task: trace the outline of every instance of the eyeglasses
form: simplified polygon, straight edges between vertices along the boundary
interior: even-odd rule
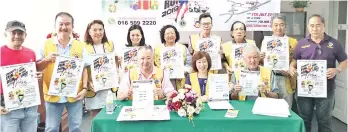
[[[319,55],[319,57],[322,53],[321,46],[319,45],[317,45],[316,50],[317,55]]]
[[[201,23],[201,25],[205,26],[209,26],[213,23]]]

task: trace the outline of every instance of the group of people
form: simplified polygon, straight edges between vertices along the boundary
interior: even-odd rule
[[[259,97],[282,98],[286,100],[291,108],[293,97],[297,99],[298,114],[304,119],[307,132],[311,132],[311,123],[314,107],[316,107],[316,114],[319,125],[319,130],[327,132],[332,131],[331,123],[335,86],[335,76],[347,68],[347,55],[339,42],[325,33],[325,19],[319,15],[309,16],[308,25],[309,35],[299,41],[289,36],[290,69],[286,71],[275,71],[262,66],[265,55],[265,47],[261,45],[261,50],[256,46],[253,40],[246,39],[246,27],[244,23],[239,21],[234,22],[231,27],[231,41],[222,44],[219,52],[223,68],[222,70],[211,70],[212,60],[208,53],[197,49],[196,44],[201,39],[216,39],[220,44],[222,39],[218,36],[211,33],[213,18],[208,14],[202,14],[199,18],[201,32],[190,36],[189,47],[179,43],[180,37],[179,32],[174,25],[164,25],[160,31],[160,37],[162,44],[152,47],[146,44],[143,29],[138,25],[134,25],[129,28],[127,36],[127,47],[139,47],[138,53],[138,66],[128,69],[121,69],[122,55],[114,54],[117,61],[116,67],[121,75],[119,88],[110,88],[117,96],[117,100],[132,100],[132,80],[154,80],[154,94],[157,100],[164,99],[181,88],[190,88],[195,92],[207,99],[209,92],[208,74],[227,73],[231,75],[230,84],[230,99],[237,100],[254,100],[258,96],[243,96],[238,94],[243,88],[239,83],[240,71],[232,69],[232,45],[247,43],[242,54],[247,67],[243,70],[254,71],[259,71],[262,76],[262,80],[259,85]],[[32,62],[36,62],[38,72],[44,71],[42,77],[38,76],[43,82],[43,93],[46,111],[45,132],[55,132],[59,131],[63,109],[67,109],[68,114],[69,132],[79,132],[83,113],[83,100],[85,99],[86,108],[91,111],[91,117],[95,117],[105,105],[105,100],[108,90],[94,92],[89,70],[90,64],[87,58],[92,54],[114,53],[118,47],[107,38],[103,22],[99,20],[95,20],[88,24],[83,41],[76,40],[72,36],[74,21],[73,15],[62,11],[55,16],[55,34],[45,42],[37,53],[30,49],[22,46],[27,34],[24,23],[17,21],[9,21],[5,29],[6,45],[1,47],[1,66]],[[78,94],[75,98],[67,97],[52,96],[47,94],[49,88],[56,57],[60,55],[69,56],[86,60]],[[296,60],[327,60],[327,90],[327,98],[296,97]],[[37,106],[12,111],[8,112],[3,101],[2,86],[1,88],[1,116],[2,129],[6,132],[26,131],[35,132],[37,128]],[[186,77],[181,79],[170,79],[166,71],[160,67],[160,54],[163,47],[171,47],[176,46],[183,49],[185,72]],[[276,14],[271,17],[273,36],[285,37],[286,23],[285,17],[281,14]],[[335,66],[337,60],[339,65]],[[121,72],[126,72],[122,76]]]

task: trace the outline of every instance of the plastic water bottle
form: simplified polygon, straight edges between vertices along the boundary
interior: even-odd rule
[[[112,91],[108,91],[108,93],[106,97],[106,113],[109,114],[113,114],[114,108],[115,107],[113,102],[114,100]]]

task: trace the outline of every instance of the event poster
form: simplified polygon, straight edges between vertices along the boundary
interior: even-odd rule
[[[242,87],[242,89],[239,95],[254,96],[258,96],[258,87],[260,80],[260,72],[258,71],[246,71],[242,70],[240,74],[240,78],[239,82]]]
[[[60,96],[71,97],[76,97],[79,88],[83,70],[84,66],[84,61],[80,59],[62,56],[57,56],[56,59],[50,84],[48,95]]]
[[[200,39],[197,41],[196,48],[197,49],[200,51],[204,51],[208,53],[210,55],[211,59],[211,63],[212,65],[210,70],[220,70],[222,68],[221,61],[221,57],[219,53],[220,49],[220,42],[217,37],[213,37],[205,39]]]
[[[167,70],[169,74],[169,78],[171,79],[180,78],[185,78],[184,73],[184,66],[183,49],[180,47],[174,46],[176,47],[163,47],[161,51],[162,52],[161,55],[160,60],[161,58],[161,67]]]
[[[243,58],[243,54],[244,48],[247,44],[245,43],[243,44],[233,44],[232,47],[232,57],[231,57],[233,61],[232,62],[232,70],[239,70],[244,69],[246,68],[246,64]]]
[[[261,52],[265,52],[264,65],[264,66],[273,70],[289,70],[289,44],[288,37],[281,37],[269,36],[265,36],[263,42],[262,47],[264,51]]]
[[[121,67],[125,68],[130,69],[133,67],[137,66],[138,64],[138,56],[137,58],[138,51],[138,47],[127,47],[123,48],[123,55],[124,53],[123,60],[123,66]]]
[[[298,75],[297,80],[298,85],[297,92],[299,97],[307,97],[322,98],[326,98],[327,96],[327,64],[326,60],[297,60],[297,71]]]
[[[95,92],[106,89],[114,88],[118,87],[118,82],[116,66],[115,62],[115,58],[114,54],[94,54],[90,56],[92,57],[91,74],[93,83],[93,87],[95,91]]]
[[[4,97],[5,107],[9,109],[9,111],[36,106],[41,104],[38,80],[36,76],[36,63],[34,62],[30,62],[32,63],[27,63],[0,67],[2,85]]]

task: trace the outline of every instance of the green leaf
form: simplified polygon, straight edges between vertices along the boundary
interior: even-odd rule
[[[292,1],[291,3],[294,8],[303,8],[308,7],[309,4],[312,4],[308,1],[310,0],[294,0],[296,1]]]

